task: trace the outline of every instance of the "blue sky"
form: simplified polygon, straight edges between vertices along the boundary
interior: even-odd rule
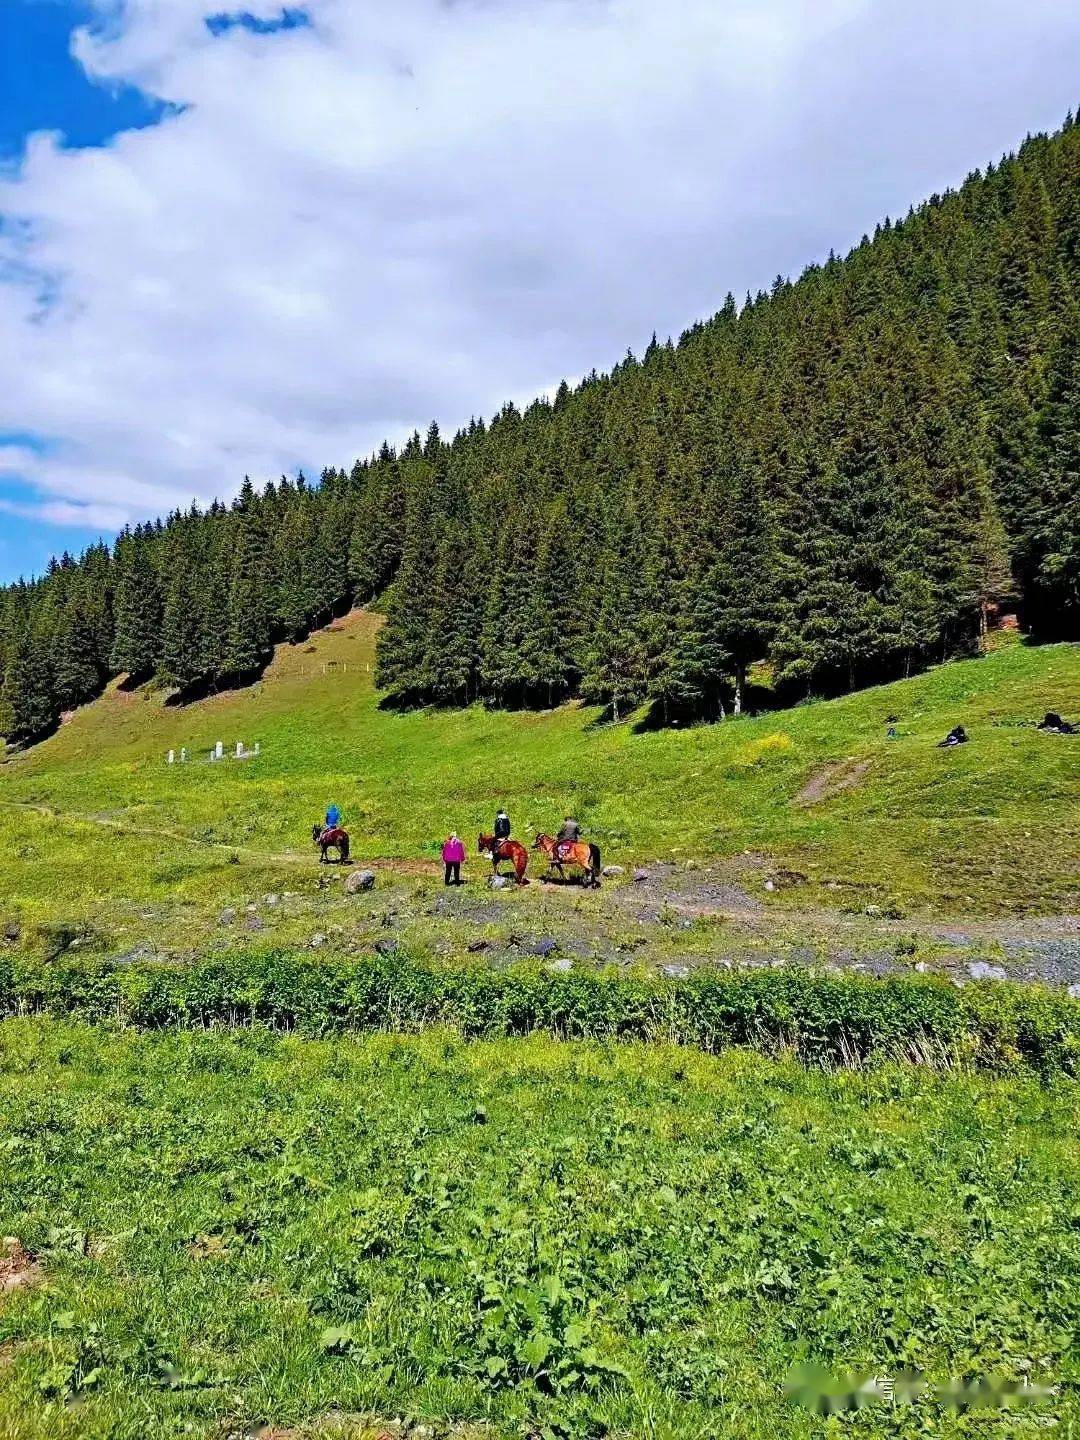
[[[445,430],[589,372],[717,310],[729,288],[738,296],[854,244],[876,224],[1014,148],[1028,131],[1055,128],[1080,97],[1080,5],[1058,0],[624,0],[454,0],[246,0],[242,11],[201,0],[0,0],[0,581],[43,568],[50,555],[139,520],[234,493],[247,473],[257,481],[351,461],[436,419]]]
[[[42,129],[63,131],[65,142],[74,146],[99,146],[120,130],[156,122],[163,108],[129,86],[105,87],[93,84],[69,52],[72,29],[93,19],[90,7],[61,0],[5,0],[0,6],[0,164],[11,165],[22,156],[28,134]],[[93,526],[65,526],[62,533],[36,519],[0,512],[0,581],[42,569],[57,548],[76,551],[97,537]],[[0,477],[0,503],[28,504],[27,488],[14,479]],[[0,437],[25,444],[30,437],[11,433]]]

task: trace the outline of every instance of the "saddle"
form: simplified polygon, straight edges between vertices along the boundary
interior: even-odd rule
[[[555,841],[553,855],[553,859],[557,862],[563,862],[571,857],[575,846],[582,842],[564,839]]]

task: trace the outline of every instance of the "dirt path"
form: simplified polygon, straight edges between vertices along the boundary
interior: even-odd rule
[[[152,839],[164,839],[201,848],[218,849],[231,854],[244,855],[263,862],[309,863],[311,857],[293,852],[269,852],[228,842],[219,842],[168,829],[141,826],[107,816],[61,811],[49,806],[30,802],[0,801],[5,808],[27,811],[48,818],[79,824],[96,825],[123,834],[130,834]]]
[[[795,798],[794,804],[808,806],[833,797],[859,784],[869,771],[872,761],[868,759],[857,759],[853,757],[827,765],[813,776]]]

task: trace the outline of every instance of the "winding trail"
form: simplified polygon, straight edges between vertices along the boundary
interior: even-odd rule
[[[120,834],[130,834],[152,839],[164,839],[197,847],[222,850],[232,854],[244,855],[259,861],[298,863],[308,863],[311,857],[293,852],[271,852],[233,843],[216,841],[172,830],[143,826],[105,816],[61,811],[53,807],[37,803],[4,800],[0,802],[3,807],[35,813],[46,818],[80,824],[88,824],[110,829]]]

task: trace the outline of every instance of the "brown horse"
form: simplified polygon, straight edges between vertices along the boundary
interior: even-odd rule
[[[602,865],[600,849],[595,843],[580,841],[560,841],[546,834],[540,834],[536,838],[532,849],[540,850],[545,854],[552,869],[557,870],[560,878],[566,879],[564,865],[579,868],[582,872],[582,882],[588,887],[599,888]]]
[[[312,841],[321,849],[320,863],[331,863],[328,858],[328,850],[335,847],[338,851],[340,864],[348,864],[350,860],[350,842],[348,832],[339,826],[327,827],[317,824],[312,828]]]
[[[528,862],[528,852],[523,844],[513,839],[497,840],[494,836],[481,833],[478,837],[478,853],[490,855],[493,866],[493,873],[497,875],[500,861],[507,860],[513,864],[517,885],[526,885],[525,874]]]

